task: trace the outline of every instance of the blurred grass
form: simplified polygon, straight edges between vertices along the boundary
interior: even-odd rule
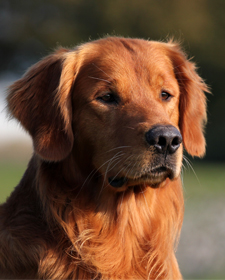
[[[9,195],[12,191],[18,184],[22,177],[25,171],[33,152],[32,143],[30,139],[19,141],[15,139],[14,141],[10,141],[5,143],[0,143],[0,203],[4,202]]]
[[[198,196],[204,197],[205,196],[217,196],[221,194],[225,194],[225,163],[219,163],[205,162],[199,163],[193,163],[191,167],[184,164],[186,166],[182,172],[184,192],[184,195],[193,196],[197,197]]]
[[[1,162],[0,160],[0,203],[4,202],[6,199],[8,197],[15,187],[19,182],[23,175],[26,169],[27,163],[18,163],[18,162],[13,164],[8,162]]]

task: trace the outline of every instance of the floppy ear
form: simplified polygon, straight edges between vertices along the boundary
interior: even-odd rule
[[[69,52],[64,49],[60,49],[53,54],[48,56],[30,68],[24,76],[13,84],[9,89],[8,102],[8,108],[11,115],[18,119],[24,128],[28,131],[32,138],[35,152],[43,159],[49,161],[59,161],[66,157],[72,149],[73,143],[73,135],[71,123],[72,113],[72,109],[70,92],[74,77],[74,60],[67,60]]]
[[[179,125],[182,135],[185,149],[190,155],[195,156],[202,157],[205,153],[205,149],[204,126],[207,120],[206,111],[206,98],[204,92],[210,92],[207,86],[199,75],[197,74],[195,64],[189,61],[184,53],[180,49],[178,44],[169,43],[170,49],[170,57],[174,67],[174,72],[179,84],[180,90],[180,97],[179,110],[180,116],[179,121]]]

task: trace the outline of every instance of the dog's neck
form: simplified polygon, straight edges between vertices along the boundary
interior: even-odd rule
[[[180,179],[174,181],[164,188],[154,189],[150,187],[146,187],[143,191],[135,192],[132,188],[125,191],[117,193],[108,188],[102,188],[102,186],[91,185],[91,180],[87,188],[92,188],[91,194],[93,199],[87,196],[87,190],[83,182],[78,182],[79,186],[71,187],[72,178],[66,180],[65,178],[51,178],[51,182],[48,183],[44,175],[47,167],[48,176],[51,169],[54,168],[54,174],[61,174],[56,172],[55,168],[65,168],[65,166],[50,165],[42,164],[39,169],[40,177],[45,179],[41,183],[43,193],[40,193],[44,202],[44,210],[53,224],[60,229],[64,231],[65,239],[69,240],[66,258],[70,257],[77,265],[72,268],[70,273],[75,273],[80,276],[78,269],[86,264],[89,268],[93,268],[92,275],[101,275],[110,279],[123,278],[123,279],[132,277],[137,279],[158,278],[168,278],[173,269],[171,265],[174,261],[173,247],[180,231],[183,215],[183,209],[179,206],[183,204],[183,196],[179,181]],[[122,271],[124,275],[117,275],[117,271]],[[67,272],[64,276],[70,276],[68,267]],[[60,242],[66,242],[61,240],[58,244],[59,248],[61,247]],[[168,198],[162,199],[163,195]],[[57,196],[54,196],[54,191]],[[136,275],[133,274],[135,270]]]

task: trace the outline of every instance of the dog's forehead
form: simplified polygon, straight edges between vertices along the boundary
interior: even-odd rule
[[[86,71],[87,69],[90,75],[97,73],[100,76],[106,79],[111,77],[115,80],[120,80],[122,77],[131,79],[143,77],[148,80],[155,79],[155,77],[160,76],[163,78],[174,76],[173,67],[172,63],[168,55],[166,44],[157,42],[138,39],[108,38],[109,39],[104,39],[83,45],[81,51]]]

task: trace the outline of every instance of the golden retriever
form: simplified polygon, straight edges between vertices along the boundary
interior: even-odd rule
[[[196,72],[195,64],[189,61],[177,43],[170,41],[166,43],[136,39],[109,37],[81,45],[72,50],[60,49],[45,58],[30,68],[24,76],[9,88],[8,101],[8,110],[29,133],[33,141],[34,152],[24,176],[9,198],[0,208],[0,278],[59,279],[182,279],[175,255],[175,250],[183,219],[183,198],[180,174],[184,147],[190,155],[200,157],[204,155],[205,145],[203,130],[206,119],[206,99],[204,93],[209,89]]]

